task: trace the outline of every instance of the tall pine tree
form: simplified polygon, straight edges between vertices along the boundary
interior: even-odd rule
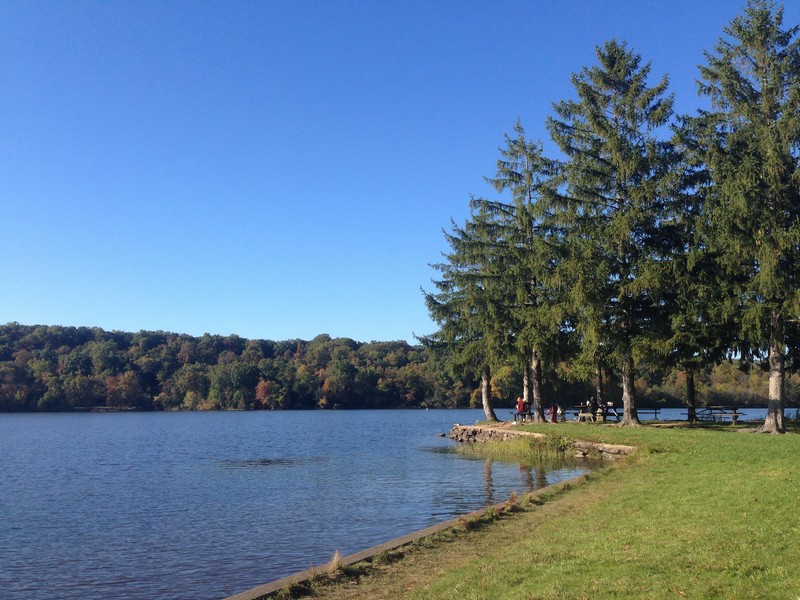
[[[440,326],[440,330],[423,340],[433,347],[444,351],[454,372],[460,375],[468,374],[480,377],[482,406],[488,421],[497,421],[492,403],[490,389],[491,370],[503,362],[508,353],[511,334],[505,307],[502,275],[507,266],[505,253],[498,252],[497,235],[493,230],[492,219],[481,204],[472,202],[472,215],[463,228],[453,225],[451,233],[444,233],[451,250],[444,255],[446,262],[431,265],[441,273],[441,277],[433,282],[438,293],[423,292],[429,313]]]
[[[510,318],[509,326],[512,332],[515,354],[521,359],[524,385],[523,394],[531,409],[534,421],[545,421],[543,390],[543,361],[555,358],[561,317],[560,312],[561,305],[555,301],[551,281],[555,252],[546,223],[541,191],[553,174],[554,163],[543,155],[541,144],[526,139],[523,127],[519,121],[515,124],[513,137],[506,134],[506,145],[500,151],[495,177],[486,179],[499,193],[511,193],[510,201],[475,199],[472,203],[491,216],[491,231],[487,231],[495,240],[494,252],[505,254],[502,282],[506,315]]]
[[[674,199],[671,219],[681,240],[672,259],[671,284],[664,295],[669,307],[672,335],[666,342],[665,352],[668,365],[683,369],[686,379],[686,400],[689,422],[696,421],[696,398],[695,375],[721,361],[735,345],[737,337],[734,319],[736,304],[729,280],[718,270],[716,253],[708,245],[710,230],[705,203],[712,189],[710,172],[703,159],[705,152],[704,131],[707,125],[705,118],[683,116],[675,128],[674,142],[680,157],[680,164],[674,168]]]
[[[775,433],[784,432],[784,376],[788,356],[798,351],[797,319],[800,314],[800,43],[797,26],[787,29],[783,28],[783,10],[764,0],[749,0],[743,15],[737,16],[724,30],[725,35],[705,57],[708,64],[701,66],[700,92],[711,99],[713,110],[702,115],[707,125],[704,157],[712,176],[713,190],[706,205],[711,226],[708,244],[719,255],[719,265],[736,291],[735,300],[739,307],[739,348],[743,358],[766,358],[769,370],[769,392],[768,413],[761,431]]]
[[[635,360],[650,351],[654,340],[666,337],[668,322],[661,296],[668,273],[668,257],[674,253],[675,235],[668,223],[670,197],[667,188],[668,173],[676,158],[669,142],[659,140],[658,131],[669,123],[672,113],[672,95],[666,95],[668,84],[666,76],[649,88],[650,63],[642,64],[640,55],[628,49],[626,45],[612,40],[596,50],[598,65],[585,68],[571,78],[578,98],[554,104],[556,117],[547,119],[551,136],[565,155],[561,191],[550,198],[566,233],[569,257],[563,264],[564,277],[573,280],[573,301],[580,314],[578,329],[585,355],[594,365],[600,356],[617,366],[623,383],[623,425],[639,425],[636,407]]]

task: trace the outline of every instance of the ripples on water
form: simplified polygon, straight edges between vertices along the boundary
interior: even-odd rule
[[[29,415],[0,415],[0,598],[33,600],[41,598],[218,599],[329,560],[336,549],[346,555],[507,498],[512,490],[522,491],[576,475],[576,469],[564,468],[548,471],[467,458],[453,452],[453,443],[436,435],[448,431],[454,422],[470,423],[482,417],[480,411],[388,411],[244,413],[141,413]]]
[[[220,466],[233,469],[240,468],[266,468],[276,466],[301,466],[316,461],[323,461],[326,457],[314,457],[309,459],[295,458],[260,458],[240,460],[223,460],[219,462]]]

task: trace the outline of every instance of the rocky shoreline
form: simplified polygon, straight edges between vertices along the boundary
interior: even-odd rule
[[[455,424],[447,436],[451,439],[461,443],[480,443],[492,441],[502,441],[520,437],[539,438],[544,438],[546,434],[514,430],[507,426],[467,425]],[[617,460],[634,452],[635,446],[607,444],[577,440],[570,440],[575,449],[575,458],[582,458],[590,457],[610,461]]]

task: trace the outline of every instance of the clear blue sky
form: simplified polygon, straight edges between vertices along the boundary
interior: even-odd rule
[[[344,1],[5,1],[0,4],[0,322],[218,334],[279,340],[329,334],[363,341],[406,339],[434,331],[419,288],[432,289],[430,267],[446,249],[441,230],[466,219],[469,194],[492,195],[482,176],[493,176],[499,146],[519,115],[530,137],[541,138],[552,153],[543,125],[555,101],[573,96],[569,75],[595,62],[594,47],[616,36],[652,62],[654,77],[669,73],[679,112],[693,112],[700,104],[696,91],[697,65],[744,3],[738,1],[576,0],[512,2]],[[787,3],[787,24],[800,23],[800,2]]]

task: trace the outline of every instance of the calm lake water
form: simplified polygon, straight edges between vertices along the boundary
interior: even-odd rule
[[[523,491],[578,475],[584,467],[539,472],[521,466],[465,458],[452,452],[453,442],[436,435],[448,431],[455,422],[470,424],[483,417],[481,410],[357,411],[65,414],[2,414],[0,422],[0,599],[210,599],[224,597],[327,561],[337,549],[343,556],[507,498],[512,490]]]

